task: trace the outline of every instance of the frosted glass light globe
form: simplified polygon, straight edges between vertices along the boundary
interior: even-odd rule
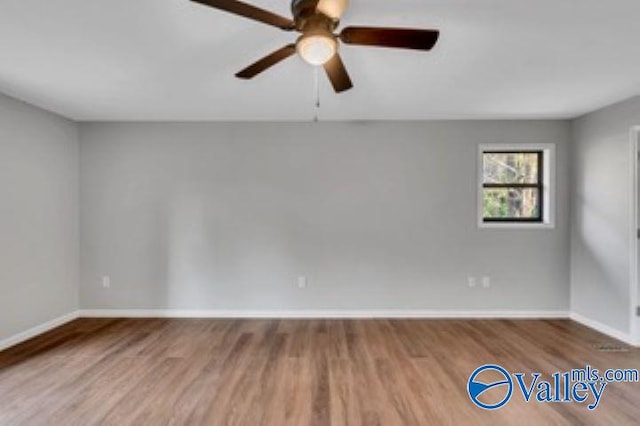
[[[308,36],[303,36],[297,43],[297,53],[308,63],[315,66],[323,65],[333,57],[336,53],[338,48],[336,40],[331,37],[323,35],[312,35]]]

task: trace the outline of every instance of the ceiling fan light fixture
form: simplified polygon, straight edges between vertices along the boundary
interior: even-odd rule
[[[327,16],[334,19],[339,20],[348,6],[350,0],[320,0],[317,6],[317,10]]]
[[[317,66],[323,65],[327,62],[337,53],[338,45],[334,37],[333,36],[321,34],[320,34],[302,36],[298,41],[296,47],[298,53],[303,60],[312,65]]]

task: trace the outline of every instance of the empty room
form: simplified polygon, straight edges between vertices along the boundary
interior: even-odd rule
[[[640,3],[636,0],[447,0],[59,0],[1,0],[0,5],[0,426],[160,425],[326,426],[350,425],[639,425],[640,413]]]

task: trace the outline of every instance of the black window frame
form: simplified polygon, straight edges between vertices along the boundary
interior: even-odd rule
[[[530,218],[519,218],[515,217],[509,218],[488,218],[484,216],[484,210],[482,214],[483,223],[527,223],[540,224],[544,223],[544,216],[545,200],[544,185],[545,181],[544,170],[545,151],[536,149],[511,150],[495,150],[491,149],[482,151],[482,165],[483,169],[482,178],[482,200],[484,205],[485,189],[537,189],[539,202],[538,216]],[[486,154],[537,154],[538,158],[538,179],[537,183],[497,183],[485,183],[484,178],[484,162]]]

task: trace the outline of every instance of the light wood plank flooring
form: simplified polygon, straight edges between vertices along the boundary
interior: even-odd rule
[[[526,404],[518,394],[501,410],[485,411],[473,406],[466,392],[467,378],[476,367],[486,363],[497,363],[511,371],[552,373],[590,365],[601,368],[640,368],[640,350],[625,348],[621,351],[600,351],[595,346],[606,343],[621,345],[572,321],[523,321],[297,320],[233,320],[79,319],[28,342],[0,353],[0,425],[277,425],[455,425],[640,424],[640,384],[610,384],[606,390],[599,408],[592,413],[582,404]]]

